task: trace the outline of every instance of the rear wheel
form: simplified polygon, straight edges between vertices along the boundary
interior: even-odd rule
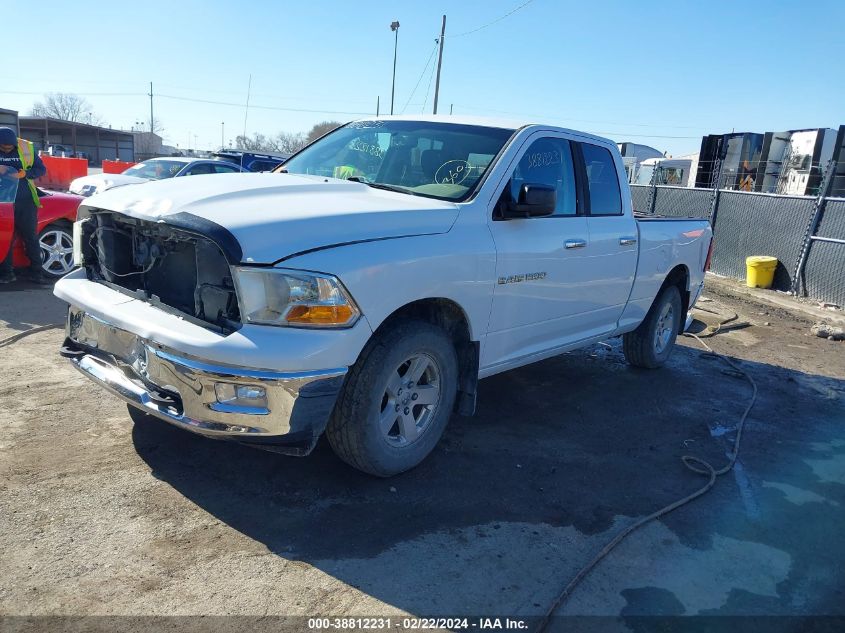
[[[52,277],[60,277],[73,270],[73,239],[71,226],[63,221],[48,225],[43,229],[38,238],[42,257],[42,272]]]
[[[682,308],[680,292],[676,286],[668,286],[661,291],[644,320],[637,329],[623,336],[623,349],[627,362],[634,366],[652,369],[662,366],[668,359],[673,349],[682,321]]]
[[[340,458],[355,468],[376,476],[388,477],[410,469],[419,464],[433,449],[441,437],[451,415],[457,391],[458,366],[456,353],[450,337],[441,329],[423,321],[407,321],[376,335],[367,346],[348,375],[326,430],[329,443]]]

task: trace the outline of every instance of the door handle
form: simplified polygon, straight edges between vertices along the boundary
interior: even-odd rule
[[[620,246],[628,246],[633,245],[637,243],[637,237],[624,236],[619,238],[619,242]]]
[[[587,246],[586,240],[576,239],[572,240],[566,240],[565,245],[565,249],[574,249],[583,248]]]

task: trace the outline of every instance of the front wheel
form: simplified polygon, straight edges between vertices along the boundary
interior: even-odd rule
[[[668,286],[661,291],[645,318],[637,329],[623,336],[623,352],[628,363],[634,366],[653,369],[661,366],[669,359],[682,323],[682,308],[680,292],[676,286]]]
[[[348,375],[326,430],[328,440],[334,451],[341,459],[357,469],[376,476],[387,477],[406,471],[417,465],[432,451],[442,435],[451,415],[457,393],[458,371],[457,357],[451,339],[442,329],[422,321],[407,321],[378,334],[371,340]]]

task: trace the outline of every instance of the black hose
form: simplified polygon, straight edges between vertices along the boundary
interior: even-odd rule
[[[568,598],[579,583],[621,542],[633,532],[650,522],[665,515],[703,495],[713,487],[717,478],[731,471],[737,460],[746,420],[757,399],[758,389],[756,383],[751,376],[728,357],[712,350],[698,335],[686,333],[684,335],[695,339],[711,354],[725,362],[745,378],[751,384],[753,392],[748,404],[742,415],[738,424],[732,452],[727,463],[718,470],[706,461],[698,457],[684,454],[681,459],[685,467],[694,472],[708,477],[707,483],[696,491],[636,521],[618,534],[585,566],[577,573],[556,598],[538,624],[535,631],[540,632],[545,630],[552,615]],[[704,336],[714,336],[720,329],[725,324],[736,320],[739,316],[735,315],[723,321],[714,329],[707,332]]]

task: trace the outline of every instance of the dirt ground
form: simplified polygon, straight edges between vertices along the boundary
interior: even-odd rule
[[[685,337],[663,370],[639,371],[625,365],[617,339],[482,381],[477,417],[454,417],[437,451],[417,469],[390,480],[372,479],[337,461],[324,440],[309,458],[290,458],[199,437],[155,421],[132,425],[124,405],[75,372],[57,353],[64,332],[55,328],[0,347],[0,615],[437,615],[534,616],[544,613],[564,586],[621,528],[701,486],[704,479],[684,469],[679,456],[694,453],[721,467],[751,390],[745,380]],[[711,325],[734,313],[749,326],[722,332],[706,341],[738,362],[759,384],[759,399],[750,414],[738,464],[705,496],[634,533],[588,576],[555,615],[845,615],[845,406],[845,343],[813,337],[807,319],[709,286],[696,317]],[[65,307],[45,289],[17,284],[0,291],[0,339],[40,325],[62,322]]]

